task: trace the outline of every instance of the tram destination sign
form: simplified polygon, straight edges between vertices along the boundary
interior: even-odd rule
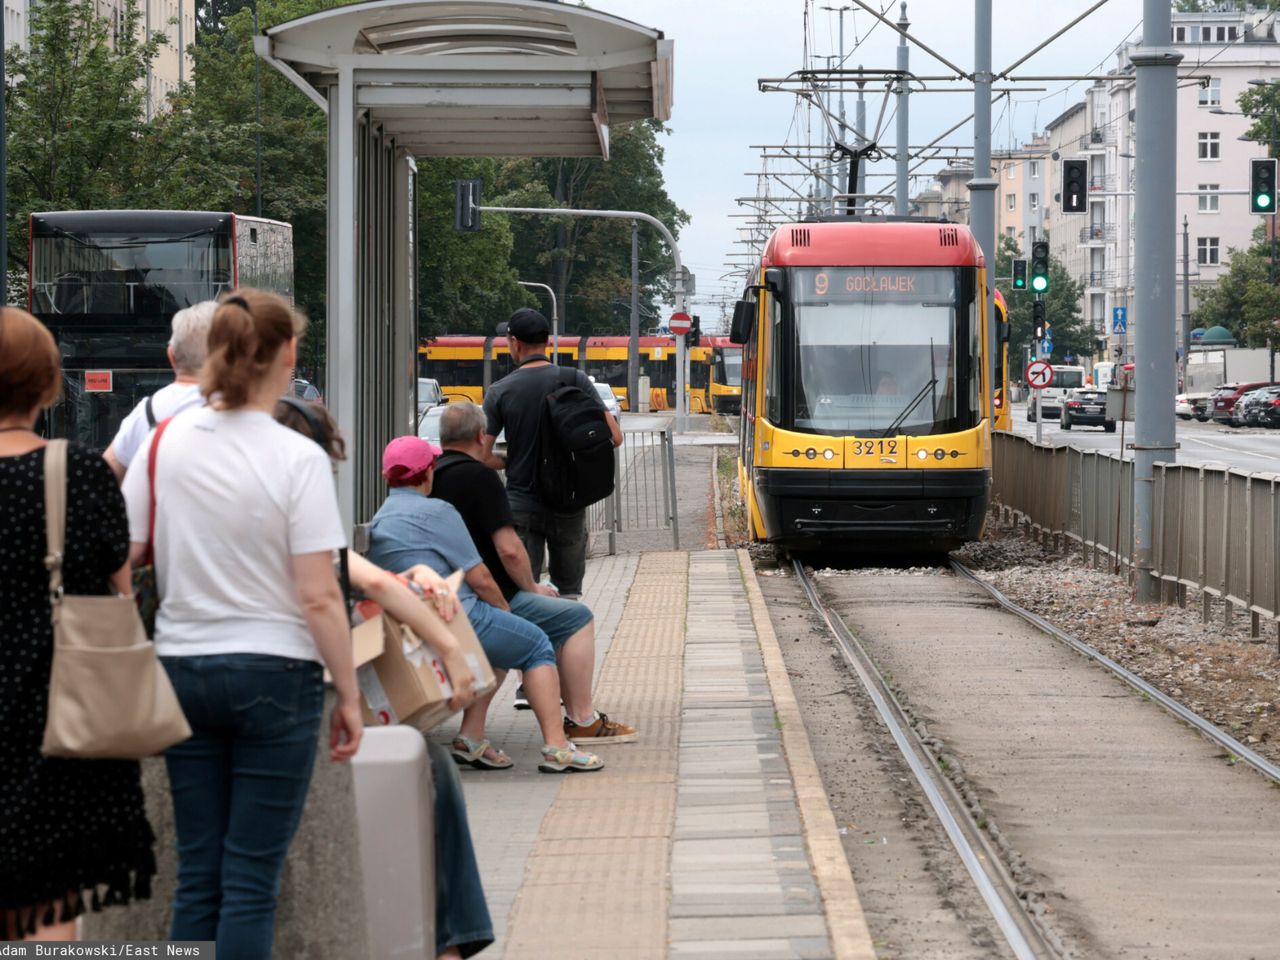
[[[956,274],[953,268],[871,267],[834,267],[799,270],[799,300],[880,300],[953,305],[956,293]]]

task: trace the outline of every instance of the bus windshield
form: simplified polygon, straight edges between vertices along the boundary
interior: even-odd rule
[[[959,272],[952,268],[840,268],[796,270],[793,293],[794,327],[795,428],[805,431],[833,435],[892,435],[900,433],[928,434],[953,429],[964,405],[969,406],[968,391],[959,391],[961,354],[977,351],[976,339],[962,335],[959,318],[967,318],[969,310],[959,311]]]
[[[32,306],[37,315],[144,315],[169,317],[179,309],[214,297],[232,285],[231,237],[227,230],[210,230],[184,236],[152,236],[96,234],[91,237],[63,233],[32,237]]]
[[[1079,388],[1083,386],[1085,373],[1083,369],[1079,367],[1061,366],[1053,365],[1054,376],[1052,386],[1056,388],[1067,389]]]

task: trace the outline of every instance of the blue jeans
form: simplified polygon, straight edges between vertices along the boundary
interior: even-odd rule
[[[540,666],[556,664],[555,654],[546,633],[536,625],[510,612],[499,609],[476,598],[466,611],[471,624],[493,669],[527,671]]]
[[[577,601],[547,596],[529,591],[519,591],[509,601],[511,613],[532,623],[543,630],[547,634],[553,648],[557,653],[567,640],[592,622],[593,612],[584,604]]]
[[[443,954],[449,947],[456,947],[464,958],[477,954],[495,940],[472,842],[458,768],[447,749],[439,744],[428,743],[435,792],[434,811],[434,829],[436,845],[436,955]]]
[[[216,940],[218,955],[237,960],[271,959],[277,896],[285,858],[300,821],[314,766],[323,704],[322,668],[319,663],[268,655],[232,654],[162,658],[194,736],[166,752],[177,834],[178,878],[170,936],[174,940]]]

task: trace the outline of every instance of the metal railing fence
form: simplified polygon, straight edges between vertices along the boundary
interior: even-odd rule
[[[587,509],[587,531],[608,533],[609,555],[617,553],[617,534],[671,530],[673,549],[679,549],[679,524],[676,498],[674,444],[671,424],[656,430],[630,429],[623,423],[623,445],[615,450],[615,486],[612,495]]]
[[[1280,620],[1280,475],[1249,473],[1219,465],[1158,464],[1154,480],[1153,574],[1165,585],[1165,601],[1185,603],[1187,587],[1200,590],[1206,619],[1212,597],[1224,600],[1224,617],[1229,621],[1236,607],[1250,613],[1252,634],[1258,636],[1261,619]],[[993,498],[1005,518],[1028,526],[1033,533],[1075,543],[1086,561],[1133,569],[1133,464],[1112,453],[1042,445],[1009,433],[993,435]]]

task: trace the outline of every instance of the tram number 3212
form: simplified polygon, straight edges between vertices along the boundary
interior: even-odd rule
[[[877,440],[852,440],[852,456],[873,456],[877,455],[888,456],[897,456],[900,442],[896,439],[881,439]]]

